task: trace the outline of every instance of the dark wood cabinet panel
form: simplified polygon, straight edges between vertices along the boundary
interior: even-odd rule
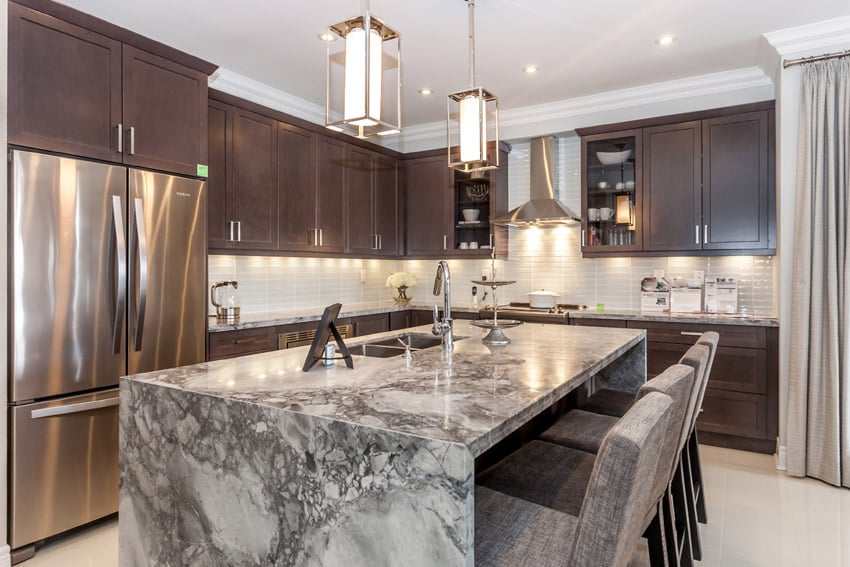
[[[694,323],[639,321],[629,320],[626,325],[630,328],[647,330],[647,340],[653,342],[666,342],[682,344],[688,346],[692,345],[703,332],[714,331],[720,335],[719,346],[764,349],[766,344],[766,328],[757,326],[717,325]]]
[[[278,122],[278,194],[279,250],[309,252],[315,250],[316,206],[316,135],[309,131]]]
[[[317,175],[316,198],[316,213],[319,243],[317,251],[322,252],[341,253],[345,252],[346,224],[347,219],[346,211],[347,201],[345,191],[345,144],[335,139],[319,136],[317,142]]]
[[[233,331],[225,331],[208,334],[209,360],[216,360],[275,350],[277,349],[275,327],[262,327],[262,328]]]
[[[454,250],[453,223],[451,175],[444,155],[407,160],[406,165],[406,254],[414,256],[434,257],[446,255],[446,250]]]
[[[726,347],[719,347],[715,357],[710,378],[709,387],[720,390],[761,394],[766,394],[766,352],[761,349]],[[658,342],[647,342],[647,378],[653,378],[678,361],[686,352],[690,345]]]
[[[694,121],[685,123],[646,128],[643,133],[643,249],[669,251],[700,250],[702,241],[701,210],[701,122]]]
[[[571,324],[579,326],[599,327],[603,327],[626,328],[626,320],[588,318],[590,319],[578,318],[573,318],[569,320]]]
[[[277,124],[275,120],[234,107],[232,113],[232,165],[231,220],[239,223],[239,239],[232,244],[235,249],[275,249],[277,245]]]
[[[703,249],[729,249],[768,248],[769,197],[768,192],[768,111],[761,111],[705,120],[702,126],[703,169],[702,218],[704,230]]]
[[[207,165],[207,76],[200,72],[124,44],[123,49],[123,93],[124,163],[134,166],[144,167],[195,176],[199,164]]]
[[[346,177],[348,196],[348,251],[353,254],[368,255],[377,253],[377,242],[375,226],[375,204],[373,187],[374,169],[374,154],[366,149],[355,147],[349,147],[346,162]]]
[[[228,194],[230,167],[230,147],[229,106],[214,100],[210,100],[208,108],[208,125],[209,143],[208,147],[209,173],[207,180],[207,220],[208,244],[209,248],[225,248],[229,247],[228,213],[229,209]]]
[[[410,310],[405,310],[403,311],[390,312],[389,317],[391,331],[405,329],[412,326],[411,322],[412,320],[411,316],[412,314]]]
[[[122,120],[121,85],[122,47],[121,43],[14,3],[9,3],[8,24],[9,57],[8,64],[8,142],[13,144],[110,161],[121,161],[121,154],[118,150],[118,128]]]
[[[379,314],[359,316],[352,318],[355,336],[360,336],[390,331],[390,320],[388,312]]]
[[[697,430],[740,437],[759,439],[765,439],[767,428],[766,420],[767,412],[767,401],[764,395],[724,391],[708,388],[705,394],[701,413],[697,422]]]
[[[398,256],[400,252],[399,225],[399,179],[401,171],[401,163],[397,160],[376,153],[373,161],[374,181],[374,222],[375,232],[379,237],[379,247],[378,254],[386,256]]]

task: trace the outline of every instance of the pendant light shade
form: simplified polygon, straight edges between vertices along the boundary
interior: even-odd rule
[[[498,98],[481,87],[475,87],[474,23],[474,0],[466,0],[469,10],[469,88],[448,95],[447,122],[448,164],[451,168],[467,172],[494,169],[499,166],[498,135]]]
[[[369,12],[367,3],[363,15],[329,26],[329,34],[344,41],[328,41],[327,50],[326,127],[362,138],[400,132],[400,39],[399,34]]]

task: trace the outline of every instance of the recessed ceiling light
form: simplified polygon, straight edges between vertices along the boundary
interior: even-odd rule
[[[319,39],[323,41],[328,42],[335,41],[338,37],[334,34],[330,32],[325,32],[318,35]]]
[[[667,47],[673,44],[678,39],[672,35],[664,35],[660,37],[654,42],[660,47]]]
[[[538,71],[538,67],[535,65],[530,65],[523,68],[523,72],[529,74],[534,74]]]
[[[433,91],[429,88],[420,88],[418,92],[422,95],[427,95],[425,96],[432,94]]]

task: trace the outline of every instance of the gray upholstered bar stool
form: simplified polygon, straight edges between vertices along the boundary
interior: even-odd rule
[[[669,396],[659,393],[652,393],[641,398],[607,435],[593,464],[580,507],[575,513],[561,512],[526,499],[521,499],[492,488],[475,486],[475,566],[480,567],[541,567],[566,565],[578,567],[624,567],[629,564],[641,532],[643,515],[650,496],[649,488],[655,472],[673,404]],[[527,446],[548,444],[535,441]],[[525,481],[535,482],[534,476]]]
[[[478,475],[477,482],[483,486],[576,516],[584,503],[592,471],[599,465],[597,455],[561,445],[537,441],[533,441]],[[691,392],[694,373],[692,368],[684,365],[674,365],[640,390],[640,398],[624,417],[614,421],[604,440],[630,415],[641,399],[653,394],[661,393],[671,398],[672,404],[670,420],[665,427],[662,444],[659,448],[658,468],[644,481],[650,497],[637,521],[640,534],[647,533],[653,565],[663,565],[666,554],[663,523],[665,512],[659,505],[669,483],[669,474],[680,444],[680,435],[684,424],[688,398]]]

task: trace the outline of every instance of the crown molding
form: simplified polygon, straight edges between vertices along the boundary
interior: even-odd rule
[[[829,49],[837,45],[850,44],[850,16],[848,16],[775,31],[763,34],[765,38],[777,51],[782,56]]]
[[[291,115],[321,125],[325,125],[325,107],[311,102],[223,68],[219,68],[209,79],[209,86],[218,90]]]

